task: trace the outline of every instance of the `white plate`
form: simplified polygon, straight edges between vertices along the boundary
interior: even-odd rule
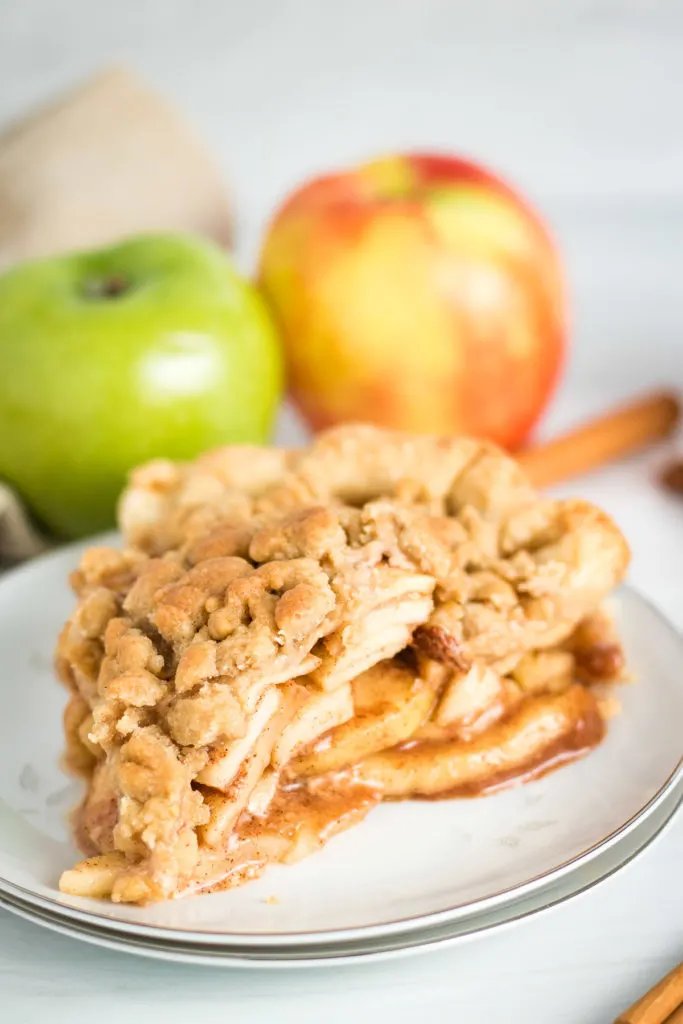
[[[222,944],[180,942],[113,932],[86,922],[65,919],[60,913],[34,906],[6,893],[0,893],[0,905],[26,919],[62,934],[106,948],[162,960],[222,967],[257,968],[325,967],[332,965],[351,965],[395,958],[459,945],[509,928],[554,909],[571,898],[588,893],[594,886],[631,862],[657,838],[664,834],[683,798],[683,785],[679,784],[662,803],[620,842],[614,844],[554,885],[490,911],[460,920],[386,936],[328,945],[253,948],[237,947],[233,949]]]
[[[533,783],[483,799],[431,803],[413,802],[380,806],[361,826],[335,839],[325,850],[293,867],[273,867],[263,879],[231,892],[140,908],[62,896],[55,887],[61,871],[77,858],[65,825],[65,814],[77,798],[78,786],[60,774],[61,712],[65,697],[52,675],[51,660],[55,637],[72,604],[65,579],[80,553],[74,546],[33,562],[0,581],[0,868],[0,891],[71,920],[141,937],[248,948],[351,942],[459,920],[502,906],[554,883],[620,841],[663,801],[682,773],[683,643],[675,631],[642,597],[624,588],[616,606],[629,660],[639,680],[618,690],[623,713],[611,722],[606,741],[585,759]]]

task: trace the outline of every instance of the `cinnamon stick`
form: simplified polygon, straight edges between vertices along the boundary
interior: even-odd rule
[[[547,486],[600,467],[610,462],[634,453],[645,446],[669,435],[677,424],[680,413],[679,402],[673,393],[662,391],[620,407],[554,440],[522,452],[518,457],[534,484],[540,487]]]
[[[675,494],[679,495],[683,494],[683,460],[676,458],[667,464],[662,471],[660,479],[663,485],[670,491]]]
[[[666,1024],[671,1024],[671,1014],[678,1013],[683,1003],[683,961],[668,974],[626,1011],[618,1017],[614,1024]]]

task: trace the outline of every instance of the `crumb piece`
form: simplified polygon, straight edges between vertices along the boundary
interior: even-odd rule
[[[622,710],[622,705],[620,700],[612,694],[606,696],[598,697],[597,701],[599,710],[601,715],[604,720],[609,720],[618,716]]]

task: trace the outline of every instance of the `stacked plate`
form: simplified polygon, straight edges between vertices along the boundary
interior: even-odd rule
[[[511,925],[589,889],[628,862],[661,833],[683,798],[683,684],[680,673],[683,640],[647,602],[631,590],[623,589],[616,610],[635,682],[618,688],[621,713],[611,721],[606,741],[585,759],[537,781],[483,799],[381,805],[363,824],[333,840],[322,852],[294,866],[271,868],[261,880],[233,891],[142,908],[64,896],[57,891],[58,874],[78,857],[69,837],[65,816],[78,799],[78,786],[60,773],[62,691],[53,678],[51,660],[55,637],[72,604],[65,581],[80,552],[75,546],[35,562],[0,580],[0,892],[0,905],[45,926],[102,945],[160,958],[236,966],[304,966],[374,959],[461,942]]]

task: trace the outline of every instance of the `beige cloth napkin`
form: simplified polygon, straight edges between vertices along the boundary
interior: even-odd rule
[[[52,104],[8,128],[0,137],[0,267],[16,261],[69,250],[96,247],[132,234],[161,230],[202,233],[227,246],[231,240],[231,209],[221,170],[183,115],[129,70],[114,67],[104,71]]]
[[[9,486],[0,483],[0,564],[13,564],[41,553],[51,545],[40,533],[27,515],[25,508],[16,494]]]

